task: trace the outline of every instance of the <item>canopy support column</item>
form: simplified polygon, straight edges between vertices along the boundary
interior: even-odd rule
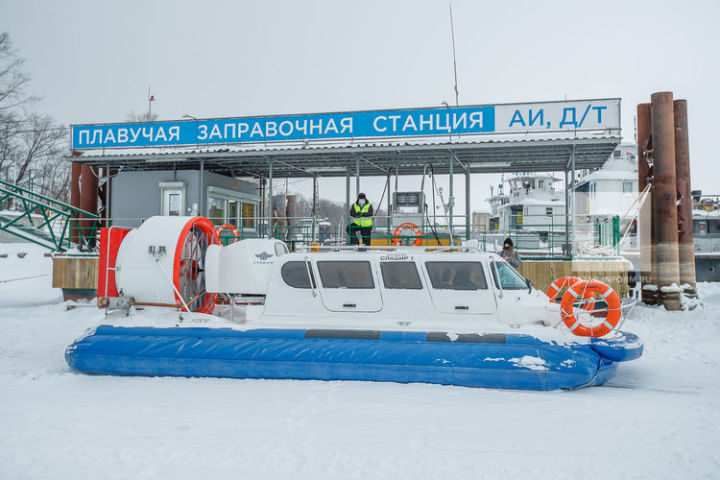
[[[466,232],[465,239],[468,240],[470,239],[471,229],[471,218],[472,214],[471,210],[470,185],[470,171],[466,167],[465,174],[465,200],[466,220],[465,224]]]
[[[346,186],[345,215],[349,215],[350,207],[350,170],[348,167],[346,170]],[[346,227],[350,224],[350,219],[349,217],[345,225],[341,225],[341,228],[345,228],[346,237],[349,245],[350,238]],[[344,214],[343,217],[344,219]]]
[[[317,215],[317,211],[318,191],[318,179],[317,174],[313,174],[313,186],[312,209],[312,216],[314,219]]]
[[[564,171],[565,187],[565,247],[563,253],[564,255],[569,256],[569,247],[570,241],[569,236],[569,186],[568,171],[567,166]]]
[[[391,199],[391,176],[390,169],[388,169],[387,174],[386,182],[387,194],[388,194],[386,202],[386,207],[387,205],[386,211],[387,219],[386,217],[387,238],[390,239],[390,231]]]
[[[572,146],[571,161],[571,171],[572,175],[571,182],[571,193],[570,191],[572,206],[570,213],[571,236],[574,247],[575,239],[575,231],[576,191],[576,180],[575,157],[575,143],[574,141]],[[570,250],[572,255],[574,248]]]
[[[267,191],[268,199],[267,206],[267,236],[270,237],[272,236],[272,223],[273,207],[272,203],[273,181],[273,163],[272,158],[268,158],[268,184]]]
[[[451,151],[449,159],[449,200],[448,198],[449,207],[448,211],[449,215],[448,219],[449,231],[452,238],[453,235],[453,224],[454,202],[454,184],[453,180],[454,174],[454,156]]]
[[[204,169],[205,163],[204,159],[200,159],[199,182],[198,216],[203,216],[207,215],[204,208],[205,186],[204,173]]]

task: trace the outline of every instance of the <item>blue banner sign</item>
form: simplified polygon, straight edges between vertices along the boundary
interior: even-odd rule
[[[81,125],[72,125],[72,145],[74,149],[121,148],[276,142],[285,141],[361,139],[397,137],[507,133],[518,133],[532,131],[581,130],[619,127],[619,99],[608,100],[563,102],[547,102],[538,104],[494,105],[415,109],[231,118],[218,119],[137,123]]]

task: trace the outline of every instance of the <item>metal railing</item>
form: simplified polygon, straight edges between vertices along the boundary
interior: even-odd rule
[[[539,215],[514,215],[511,219],[511,226],[501,230],[477,230],[475,237],[485,249],[500,250],[505,237],[510,238],[517,249],[534,256],[561,257],[571,259],[580,252],[590,246],[596,249],[601,248],[604,254],[619,255],[621,242],[621,216],[594,215],[581,215],[567,216],[563,214],[553,215]],[[532,220],[529,224],[528,219]]]
[[[8,182],[0,180],[0,206],[10,202],[15,206],[20,206],[21,210],[12,213],[0,214],[0,230],[27,241],[37,244],[55,251],[60,251],[70,249],[73,242],[78,243],[82,249],[90,249],[94,247],[96,238],[99,231],[101,219],[96,215]]]
[[[346,245],[349,240],[349,217],[343,217],[337,224],[332,224],[325,219],[309,217],[291,217],[273,218],[270,226],[266,217],[243,218],[233,230],[227,229],[220,232],[219,237],[222,243],[226,244],[247,238],[271,237],[285,241],[292,250],[299,243],[308,244],[315,243],[333,245]],[[402,228],[395,234],[400,225],[391,225],[391,216],[377,216],[373,216],[373,228],[370,237],[372,245],[412,245],[417,244],[428,246],[459,244],[462,238],[457,234],[452,234],[447,222],[447,217],[436,217],[445,219],[445,224],[432,224],[418,217],[417,221],[412,223],[412,227]],[[224,218],[209,218],[218,227],[225,223]],[[465,216],[456,215],[461,218],[465,221]]]

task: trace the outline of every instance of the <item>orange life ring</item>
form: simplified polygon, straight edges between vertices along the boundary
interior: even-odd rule
[[[601,337],[616,329],[621,317],[621,302],[619,296],[608,284],[594,280],[590,281],[581,281],[571,286],[564,295],[561,302],[561,317],[566,326],[576,335],[590,337]],[[584,324],[574,316],[574,304],[579,298],[583,300],[595,298],[596,294],[601,297],[608,303],[608,313],[601,323],[592,327]]]
[[[582,281],[580,277],[569,276],[557,278],[548,288],[546,294],[550,299],[550,303],[555,303],[558,293],[564,288],[568,288],[578,282]]]
[[[407,222],[403,223],[395,229],[393,236],[393,241],[395,245],[399,245],[401,240],[400,238],[401,234],[404,230],[413,230],[416,236],[416,238],[413,244],[415,246],[420,246],[422,243],[422,230],[416,225],[413,223]]]
[[[221,233],[226,230],[231,232],[234,237],[233,243],[239,240],[241,235],[239,230],[235,226],[231,224],[223,224],[215,228],[216,236],[220,237]]]

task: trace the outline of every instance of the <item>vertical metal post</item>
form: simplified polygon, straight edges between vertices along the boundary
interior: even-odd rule
[[[389,169],[386,180],[387,184],[386,186],[388,194],[386,202],[387,208],[386,207],[387,213],[386,223],[387,233],[386,238],[389,243],[390,236],[390,232],[391,198],[392,194],[391,193],[391,174]]]
[[[350,207],[350,168],[346,168],[346,192],[345,211],[345,215],[349,215]],[[347,228],[350,224],[349,216],[345,225],[340,227],[345,231],[347,236],[348,244],[350,240],[349,235]]]
[[[267,235],[269,238],[272,237],[272,227],[273,203],[272,199],[273,189],[273,162],[271,156],[268,160],[268,181],[267,194],[268,198],[267,219]]]
[[[198,215],[201,216],[206,216],[204,205],[205,201],[204,201],[206,193],[204,192],[206,191],[204,183],[204,159],[200,160],[199,185],[199,193],[198,210],[199,208]]]
[[[265,202],[265,180],[264,175],[261,175],[259,179],[258,191],[260,200],[260,211],[258,217],[265,218],[265,211],[266,207]]]
[[[466,240],[470,240],[471,226],[471,217],[472,219],[471,205],[470,190],[471,192],[470,183],[470,173],[469,168],[465,170],[465,198],[466,220],[466,234],[465,236]]]
[[[449,215],[448,222],[450,234],[452,237],[453,233],[453,224],[454,202],[454,185],[453,181],[454,173],[454,157],[451,152],[449,159],[449,197],[448,201],[449,205],[449,210],[448,208]]]
[[[360,159],[359,157],[355,157],[356,161],[356,193],[355,191],[356,198],[360,191]]]
[[[110,227],[110,166],[109,162],[106,163],[105,172],[106,181],[105,188],[105,227],[108,228]]]
[[[313,174],[313,186],[312,209],[312,216],[314,219],[317,215],[318,190],[318,182],[317,173]]]
[[[574,248],[576,241],[575,221],[576,215],[576,178],[575,161],[576,149],[575,142],[573,141],[571,157],[571,172],[572,176],[571,181],[571,207],[570,212],[571,238],[572,240],[573,248],[570,252],[574,252]]]
[[[568,172],[567,165],[564,171],[565,185],[565,251],[565,255],[569,256],[570,235],[569,232],[569,189]]]

